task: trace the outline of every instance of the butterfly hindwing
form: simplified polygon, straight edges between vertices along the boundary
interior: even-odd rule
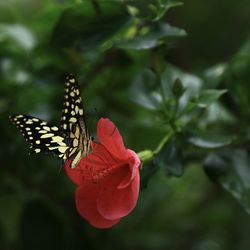
[[[10,115],[10,120],[18,127],[25,138],[30,144],[35,153],[44,152],[49,152],[54,154],[61,158],[66,159],[66,152],[68,148],[65,138],[61,134],[58,127],[50,125],[46,122],[37,118],[25,115]]]

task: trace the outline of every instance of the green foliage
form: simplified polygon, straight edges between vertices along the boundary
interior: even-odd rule
[[[130,17],[126,10],[125,6],[121,3],[112,1],[103,1],[95,5],[90,2],[79,4],[73,5],[72,7],[68,8],[61,13],[60,17],[55,26],[53,32],[52,36],[51,43],[54,47],[64,48],[75,47],[79,49],[85,50],[92,49],[100,45],[117,32],[120,28],[126,24]]]
[[[218,99],[225,93],[228,91],[226,90],[221,90],[212,89],[208,90],[202,91],[197,99],[197,106],[199,107],[206,108]]]
[[[192,136],[190,136],[189,141],[192,144],[198,147],[205,148],[218,148],[229,145],[234,141],[235,137],[235,136],[219,134],[215,134],[209,133],[205,132],[207,133],[200,133],[196,135],[195,134],[194,132]]]
[[[248,213],[250,213],[250,201],[249,197],[250,197],[249,191],[250,179],[250,169],[249,167],[250,163],[250,159],[249,154],[246,150],[239,149],[235,150],[225,150],[214,153],[210,155],[205,159],[204,166],[205,170],[210,177],[215,181],[220,181],[224,189],[231,193],[243,206]]]
[[[138,17],[142,19],[146,19],[150,20],[157,21],[162,18],[167,11],[172,8],[178,6],[182,5],[182,2],[174,0],[144,0],[132,1],[126,0],[125,2],[130,6],[128,7],[133,7],[131,10],[132,14],[133,13]]]
[[[164,169],[164,170],[167,175],[171,175],[179,177],[183,174],[183,158],[182,153],[180,149],[174,141],[172,140],[165,144],[158,154],[155,157],[153,163],[154,164]]]
[[[186,34],[184,30],[177,28],[172,26],[167,23],[162,22],[159,22],[155,23],[150,23],[149,25],[145,25],[138,27],[132,27],[137,29],[136,34],[126,40],[122,40],[117,43],[117,46],[124,49],[134,49],[138,50],[143,49],[149,49],[154,48],[162,44],[169,43],[178,38],[185,36]]]
[[[250,217],[243,210],[250,211],[249,193],[250,177],[249,144],[250,98],[249,94],[250,70],[250,41],[244,24],[250,23],[249,13],[250,5],[246,0],[232,1],[188,1],[180,8],[181,2],[172,0],[105,1],[101,0],[41,1],[13,1],[0,1],[0,132],[0,157],[1,161],[0,178],[0,249],[77,249],[193,249],[197,250],[210,249],[223,250],[248,249],[250,243],[248,235]],[[96,123],[99,117],[108,117],[114,121],[123,136],[126,146],[136,151],[143,162],[141,170],[141,186],[142,192],[137,209],[117,226],[107,231],[95,230],[79,217],[74,206],[74,187],[60,167],[60,163],[50,156],[38,155],[29,155],[28,146],[18,132],[7,120],[10,113],[23,113],[32,115],[59,124],[63,97],[63,87],[64,75],[73,72],[80,81],[88,124],[91,132],[95,137]],[[215,16],[220,8],[223,20]],[[230,32],[236,28],[237,36]],[[228,39],[228,28],[232,39]],[[242,12],[241,18],[236,18]]]

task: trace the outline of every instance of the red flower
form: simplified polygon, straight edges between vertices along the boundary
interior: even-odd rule
[[[77,209],[80,215],[84,218],[93,226],[99,228],[108,228],[119,222],[121,218],[129,214],[133,209],[137,202],[139,191],[139,168],[141,161],[134,151],[125,148],[122,137],[114,124],[108,119],[101,118],[98,123],[97,128],[97,135],[100,143],[94,143],[92,152],[86,157],[82,159],[74,169],[70,169],[70,161],[66,161],[65,165],[67,173],[70,179],[78,186],[75,195]]]

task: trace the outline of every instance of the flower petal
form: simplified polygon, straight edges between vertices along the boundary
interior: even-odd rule
[[[129,160],[129,164],[131,172],[131,179],[133,179],[136,174],[137,173],[139,168],[141,165],[141,161],[137,154],[132,150],[128,149],[127,149]]]
[[[108,228],[119,222],[120,219],[110,220],[105,218],[98,212],[97,207],[96,201],[99,191],[99,185],[94,183],[88,182],[86,182],[78,187],[76,190],[75,196],[76,200],[76,206],[78,211],[80,215],[84,218],[93,226],[97,228]]]
[[[140,165],[141,165],[141,161],[140,159],[135,152],[129,149],[127,149],[128,156],[128,160],[127,161],[129,165],[130,171],[130,175],[127,175],[117,187],[118,189],[122,189],[125,188],[130,185],[132,180],[135,178],[138,173]]]
[[[81,169],[77,166],[77,167],[72,169],[71,167],[70,169],[71,160],[67,160],[65,163],[65,169],[67,174],[70,179],[74,184],[79,185],[82,183],[82,173]]]
[[[127,152],[124,145],[122,137],[119,132],[117,128],[114,124],[113,122],[106,118],[102,118],[98,121],[97,128],[97,132],[98,138],[100,143],[105,146],[108,151],[114,156],[119,159],[126,159],[127,157]]]
[[[101,186],[101,190],[98,196],[97,201],[97,208],[101,215],[107,219],[114,220],[125,216],[131,212],[134,208],[136,204],[138,199],[139,189],[139,169],[131,183],[124,188],[118,188],[119,184],[123,182],[123,180],[128,178],[131,174],[129,167],[127,165],[115,170],[111,173],[102,181]]]

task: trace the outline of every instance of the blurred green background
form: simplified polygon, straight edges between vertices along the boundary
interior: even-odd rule
[[[184,5],[176,7],[179,2],[146,0],[130,1],[87,0],[63,1],[10,0],[0,2],[0,165],[0,250],[59,249],[116,249],[227,250],[248,250],[250,246],[250,217],[242,207],[249,211],[250,201],[250,175],[248,151],[250,108],[249,104],[250,90],[250,2],[246,0],[200,0],[183,1]],[[79,81],[90,131],[95,136],[95,125],[100,117],[108,117],[117,125],[124,138],[126,146],[138,152],[147,149],[154,150],[168,131],[168,125],[145,97],[143,86],[152,78],[144,71],[149,69],[161,75],[166,88],[172,84],[168,75],[178,75],[187,91],[195,86],[199,89],[229,89],[228,93],[206,111],[186,115],[182,120],[182,132],[178,138],[178,145],[183,157],[181,169],[174,177],[165,175],[164,168],[156,169],[149,164],[145,164],[142,173],[143,187],[148,179],[147,187],[141,190],[139,201],[134,211],[113,228],[105,230],[94,229],[78,215],[74,205],[74,185],[67,177],[60,161],[43,154],[29,155],[29,146],[20,133],[8,120],[9,114],[17,113],[33,115],[59,125],[63,98],[64,76],[73,72]],[[206,147],[208,141],[192,140],[187,135],[208,130],[238,136],[229,150],[242,150],[232,165],[233,170],[238,162],[244,169],[221,180],[221,184],[211,182],[203,170],[203,162],[206,157],[205,169],[210,177],[214,162],[209,161],[217,151],[228,147],[228,143]],[[178,153],[174,165],[179,166]],[[241,205],[228,193],[224,189],[232,193]],[[174,163],[167,157],[168,165]],[[180,28],[168,27],[167,23]]]

